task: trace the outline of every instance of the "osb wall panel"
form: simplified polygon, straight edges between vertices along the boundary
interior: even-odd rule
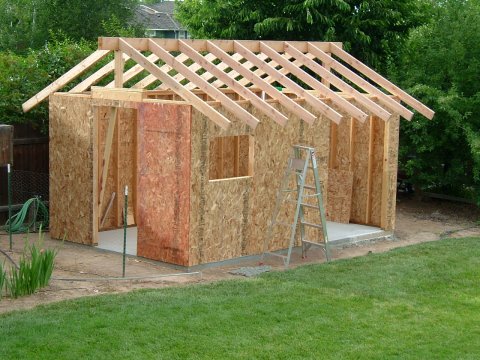
[[[366,220],[366,214],[368,195],[368,173],[369,153],[370,121],[366,120],[363,124],[359,121],[355,121],[353,139],[351,143],[353,148],[352,151],[352,161],[351,168],[353,172],[353,185],[351,211],[350,221],[356,223],[365,224]]]
[[[53,238],[62,239],[85,244],[92,244],[94,228],[93,222],[94,210],[93,168],[94,158],[93,148],[94,130],[94,117],[89,97],[83,96],[78,96],[55,94],[50,96],[49,108],[50,116],[49,128],[50,174],[50,233]]]
[[[190,265],[218,261],[240,256],[246,254],[247,230],[249,211],[251,198],[250,194],[252,178],[247,177],[213,180],[214,172],[210,178],[210,157],[214,161],[220,161],[209,152],[216,151],[215,147],[209,147],[212,141],[218,144],[215,138],[229,136],[236,136],[252,133],[249,127],[226,113],[232,124],[227,131],[221,129],[202,114],[193,109],[192,113],[191,174],[191,193],[190,204],[191,208],[190,221]]]
[[[328,175],[328,184],[327,197],[328,199],[326,212],[328,220],[341,223],[349,223],[351,210],[352,193],[353,173],[348,170],[330,169]]]
[[[138,113],[138,134],[137,141],[138,145],[137,170],[137,224],[138,228],[137,255],[153,259],[183,265],[189,265],[189,250],[190,180],[190,174],[197,172],[198,168],[191,169],[190,154],[190,137],[191,107],[186,105],[176,105],[145,103],[140,106]]]
[[[384,167],[383,172],[382,195],[385,200],[382,204],[382,228],[386,230],[394,230],[395,226],[396,196],[397,175],[398,161],[399,132],[400,122],[400,116],[396,116],[389,120],[388,127],[386,132],[388,140],[385,141],[388,145],[384,154],[384,161],[387,165]]]
[[[283,128],[256,110],[252,113],[261,121],[254,132],[245,124],[230,116],[233,125],[226,131],[222,130],[197,111],[193,110],[192,125],[192,169],[199,169],[192,172],[191,219],[190,245],[191,249],[191,265],[208,262],[217,261],[239,256],[262,253],[268,223],[272,215],[278,188],[294,144],[300,144],[314,146],[317,152],[317,160],[323,184],[326,187],[329,128],[328,120],[322,118],[313,126],[307,125],[294,116],[290,116],[288,124]],[[254,153],[253,177],[227,179],[214,181],[209,181],[208,168],[211,149],[209,145],[211,140],[219,136],[243,135],[253,135]],[[270,245],[271,251],[288,247],[289,232],[288,228],[277,227]],[[291,210],[284,208],[280,216],[292,223]],[[295,183],[292,177],[291,186]]]
[[[384,141],[385,121],[374,116],[372,120],[373,127],[372,131],[373,137],[373,141],[371,161],[372,161],[371,168],[371,188],[370,192],[371,210],[370,218],[368,224],[371,225],[381,227],[382,195],[383,171]]]

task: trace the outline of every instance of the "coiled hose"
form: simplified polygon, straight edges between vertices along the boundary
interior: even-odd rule
[[[48,209],[44,202],[38,197],[34,197],[26,201],[23,205],[19,212],[6,222],[2,229],[7,232],[11,231],[13,233],[23,233],[32,231],[33,227],[37,228],[40,224],[42,229],[47,229],[49,224],[49,214]],[[33,211],[33,215],[31,218],[30,222],[25,222],[27,218],[30,211]]]

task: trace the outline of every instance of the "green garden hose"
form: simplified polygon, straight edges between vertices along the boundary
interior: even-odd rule
[[[49,224],[49,215],[47,207],[44,202],[40,200],[37,196],[26,201],[23,205],[19,212],[13,216],[8,220],[3,228],[4,231],[10,231],[13,233],[23,233],[32,231],[32,229],[38,228],[37,226],[41,224],[41,229],[47,229]],[[27,218],[30,211],[34,212],[30,222],[25,222]],[[11,226],[9,225],[11,220]]]

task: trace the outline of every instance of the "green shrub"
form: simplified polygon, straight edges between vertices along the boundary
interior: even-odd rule
[[[53,273],[55,258],[57,253],[56,250],[50,249],[39,249],[34,243],[26,248],[26,250],[20,260],[18,269],[13,267],[9,275],[6,279],[6,287],[10,296],[16,298],[34,293],[38,289],[47,286]],[[40,232],[40,238],[42,236]]]
[[[0,262],[0,299],[1,301],[3,290],[5,285],[6,277],[6,273],[4,269],[3,270],[3,266]]]

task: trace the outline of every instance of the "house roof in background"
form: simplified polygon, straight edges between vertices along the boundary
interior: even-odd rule
[[[147,29],[156,30],[186,30],[181,25],[174,17],[175,1],[165,1],[154,4],[145,5],[141,4],[135,10],[135,21],[143,26]]]

